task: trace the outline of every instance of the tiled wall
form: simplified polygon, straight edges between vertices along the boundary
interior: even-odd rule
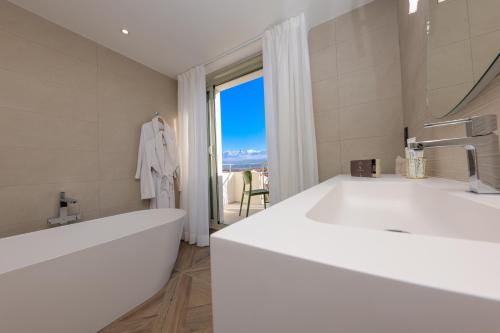
[[[427,72],[428,104],[429,110],[432,115],[442,116],[452,109],[456,104],[470,89],[489,66],[500,50],[500,14],[500,1],[477,1],[455,0],[442,2],[430,1],[429,5],[430,29],[427,60],[428,66]]]
[[[375,1],[312,29],[309,36],[314,106],[318,152],[320,180],[324,180],[341,173],[349,173],[350,161],[354,159],[381,158],[383,173],[394,172],[395,158],[403,153],[403,121],[401,87],[400,57],[396,0],[375,0]]]
[[[429,0],[420,0],[417,13],[408,14],[408,1],[399,1],[398,15],[400,30],[400,46],[401,52],[404,117],[405,126],[409,127],[410,135],[425,139],[430,139],[460,136],[464,135],[464,127],[446,127],[431,129],[423,129],[423,123],[436,121],[426,104],[427,92],[427,48],[426,21],[431,9]],[[451,10],[455,16],[465,11],[469,13],[467,22],[462,22],[466,27],[456,26],[455,30],[446,32],[453,35],[446,38],[454,37],[458,44],[470,41],[472,48],[467,62],[473,69],[473,77],[477,78],[487,62],[492,60],[492,55],[497,51],[500,40],[500,13],[498,0],[452,0],[439,5],[448,6],[446,11]],[[427,150],[425,154],[429,160],[429,173],[434,176],[462,180],[467,180],[467,164],[465,152],[462,148],[451,148],[444,150]],[[498,78],[461,113],[443,118],[442,120],[454,119],[468,116],[486,114],[496,114],[500,117],[500,78]],[[433,9],[433,17],[435,26],[446,19],[444,11],[440,12]]]
[[[154,112],[158,111],[171,123],[177,115],[177,82],[13,5],[4,0],[0,0],[0,237],[46,228],[46,218],[57,216],[58,192],[63,191],[80,201],[83,218],[90,219],[145,208],[139,197],[139,183],[133,179],[141,124],[151,119]]]

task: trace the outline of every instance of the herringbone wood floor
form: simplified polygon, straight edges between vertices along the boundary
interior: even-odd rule
[[[201,333],[213,332],[212,325],[210,256],[209,247],[201,248],[182,242],[176,264],[171,277],[166,286],[152,298],[145,303],[103,329],[98,333],[186,333],[190,332]]]

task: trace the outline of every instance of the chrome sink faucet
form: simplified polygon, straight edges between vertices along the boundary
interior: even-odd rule
[[[73,204],[78,204],[78,200],[66,197],[65,192],[60,192],[59,205],[59,216],[55,218],[48,219],[48,224],[53,226],[56,225],[64,225],[73,222],[77,222],[81,217],[79,212],[75,215],[68,215],[68,205]]]
[[[464,147],[467,154],[470,192],[479,193],[500,193],[500,161],[499,138],[497,134],[493,133],[497,128],[497,119],[496,115],[485,115],[475,117],[428,124],[424,125],[425,128],[463,124],[466,126],[466,136],[461,138],[455,138],[425,141],[409,143],[409,148],[415,150],[420,150],[427,148]]]

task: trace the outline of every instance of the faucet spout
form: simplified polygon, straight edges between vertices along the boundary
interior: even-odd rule
[[[500,160],[499,137],[493,131],[497,129],[496,116],[489,115],[426,125],[428,127],[445,126],[465,123],[466,127],[467,137],[453,138],[414,142],[408,144],[409,149],[418,150],[437,148],[458,147],[465,148],[467,155],[470,191],[477,193],[500,193]]]
[[[456,147],[466,147],[471,145],[474,146],[479,146],[494,142],[495,137],[498,138],[495,134],[489,134],[489,135],[470,137],[454,138],[434,140],[423,141],[417,142],[410,142],[408,148],[415,150],[422,150],[425,148],[433,148]]]

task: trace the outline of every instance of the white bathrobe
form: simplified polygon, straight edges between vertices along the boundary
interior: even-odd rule
[[[179,163],[178,151],[176,141],[175,131],[167,125],[164,126],[156,116],[151,122],[146,123],[142,125],[140,140],[136,175],[136,179],[140,179],[141,185],[141,199],[150,199],[150,208],[175,208],[175,201],[174,178],[176,178],[178,173]]]

